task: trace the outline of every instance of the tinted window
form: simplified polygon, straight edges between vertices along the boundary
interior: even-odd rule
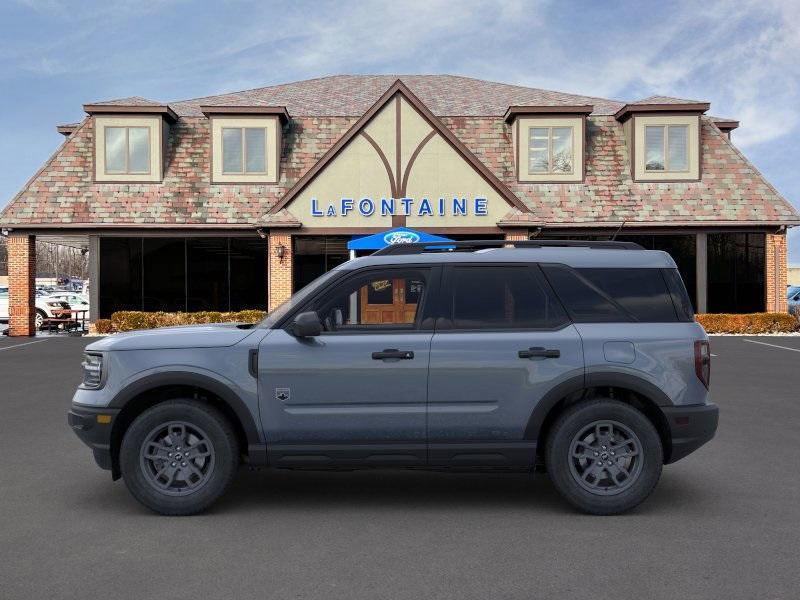
[[[542,280],[538,272],[528,267],[455,267],[451,275],[451,299],[450,313],[453,329],[491,329],[504,328],[529,329],[558,327],[568,321],[563,309]]]
[[[427,271],[390,269],[372,271],[367,274],[353,277],[338,286],[329,294],[314,303],[311,309],[318,312],[325,331],[414,329],[424,303],[427,287]]]
[[[631,320],[630,316],[610,299],[604,292],[570,268],[558,265],[542,266],[545,274],[572,318],[576,322],[623,322]]]
[[[624,269],[598,268],[596,269],[578,269],[579,273],[630,313],[636,320],[644,322],[673,322],[677,319],[671,296],[660,269]]]
[[[677,269],[663,269],[662,272],[673,299],[673,304],[678,315],[678,319],[682,321],[694,321],[694,312],[693,307],[682,279]]]

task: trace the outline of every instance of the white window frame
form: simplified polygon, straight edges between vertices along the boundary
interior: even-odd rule
[[[585,157],[586,145],[585,138],[586,124],[585,115],[519,115],[512,124],[512,138],[515,149],[515,168],[519,183],[583,183],[585,173]],[[529,148],[530,128],[571,128],[572,136],[572,169],[571,173],[561,172],[546,172],[529,173],[530,155]],[[552,159],[548,157],[548,169],[552,168],[550,164]],[[552,157],[552,152],[549,148],[548,152]],[[547,139],[551,138],[550,132]]]
[[[278,117],[273,115],[213,115],[210,117],[211,151],[210,172],[212,184],[264,184],[277,183],[279,179],[281,136],[281,125]],[[223,171],[224,166],[223,143],[223,129],[264,129],[265,141],[265,171],[261,172],[243,171],[233,172]],[[242,169],[246,169],[246,153],[242,147]],[[245,145],[245,137],[243,133],[241,143]]]
[[[556,126],[550,125],[534,125],[527,128],[528,136],[528,152],[527,171],[529,176],[548,175],[573,175],[575,171],[575,151],[573,142],[575,133],[574,126],[568,125],[560,125]],[[570,161],[571,169],[568,171],[553,171],[553,130],[557,128],[560,129],[570,129]],[[548,141],[547,146],[547,151],[548,167],[546,171],[531,171],[530,167],[531,155],[531,149],[530,137],[534,129],[546,129]]]
[[[168,136],[168,128],[162,116],[140,115],[125,115],[97,115],[92,118],[94,129],[93,141],[94,165],[94,181],[98,183],[162,183],[164,170],[163,159],[165,150],[164,143]],[[149,134],[148,138],[149,150],[149,168],[147,172],[138,172],[129,173],[107,169],[106,160],[107,154],[105,141],[106,137],[105,129],[110,127],[121,128],[147,128]],[[128,136],[126,132],[126,151],[127,153]]]
[[[690,159],[690,132],[691,126],[687,124],[651,124],[644,126],[644,136],[645,142],[644,155],[644,169],[646,173],[686,173],[690,171],[691,160]],[[686,168],[682,169],[670,169],[669,146],[670,129],[679,127],[686,130],[685,141],[686,146],[685,150],[686,156]],[[662,149],[664,169],[649,169],[647,166],[647,148],[646,144],[647,136],[647,130],[653,128],[660,128],[664,130],[662,145]]]
[[[222,126],[221,129],[220,141],[222,145],[222,155],[223,161],[221,169],[222,175],[266,175],[269,171],[269,150],[269,129],[264,126]],[[264,170],[256,171],[251,171],[247,170],[247,155],[246,132],[249,129],[261,130],[263,135],[264,149]],[[238,171],[231,171],[225,170],[224,166],[225,138],[224,134],[226,130],[239,130],[241,133],[241,145],[242,169]]]
[[[701,161],[700,156],[702,152],[700,135],[702,127],[701,118],[699,114],[635,114],[624,125],[627,139],[634,149],[631,155],[631,163],[633,180],[637,182],[660,182],[697,181],[701,179]],[[687,155],[688,169],[680,171],[656,170],[646,170],[646,147],[645,128],[649,126],[669,126],[673,125],[687,125]]]
[[[151,171],[151,159],[152,153],[151,140],[152,134],[151,127],[147,125],[108,125],[103,128],[104,144],[104,171],[105,175],[150,175]],[[130,139],[129,134],[131,129],[142,129],[147,131],[147,162],[148,166],[146,171],[130,171]],[[123,129],[125,132],[125,144],[124,148],[125,170],[108,170],[109,157],[108,153],[107,132],[111,129]]]

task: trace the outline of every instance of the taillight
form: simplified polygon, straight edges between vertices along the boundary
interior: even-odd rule
[[[695,369],[697,377],[708,390],[710,383],[710,379],[711,359],[709,342],[704,340],[699,340],[694,342],[694,349]]]

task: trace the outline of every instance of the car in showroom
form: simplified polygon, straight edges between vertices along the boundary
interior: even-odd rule
[[[71,306],[68,302],[56,295],[42,295],[36,294],[35,299],[35,323],[37,330],[42,328],[45,324],[47,319],[61,318],[64,314],[60,311],[70,310]],[[9,319],[9,294],[8,287],[0,287],[0,322],[7,322]]]
[[[407,468],[452,471],[547,472],[556,489],[570,504],[590,514],[616,514],[633,508],[650,496],[664,467],[685,457],[715,436],[719,412],[709,395],[710,355],[707,335],[698,323],[674,261],[666,252],[646,250],[631,242],[487,241],[397,245],[344,263],[313,281],[257,324],[219,324],[166,328],[109,336],[86,347],[82,382],[73,398],[67,422],[91,449],[99,466],[122,478],[135,499],[156,512],[173,515],[199,513],[226,491],[240,464],[287,469]]]

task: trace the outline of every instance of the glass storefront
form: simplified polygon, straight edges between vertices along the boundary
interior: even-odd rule
[[[99,276],[101,283],[99,291],[99,316],[106,319],[117,310],[181,311],[265,309],[267,294],[267,241],[259,238],[207,237],[185,238],[138,237],[100,237]]]
[[[708,313],[739,313],[760,312],[765,309],[765,235],[760,233],[720,233],[708,235]]]

